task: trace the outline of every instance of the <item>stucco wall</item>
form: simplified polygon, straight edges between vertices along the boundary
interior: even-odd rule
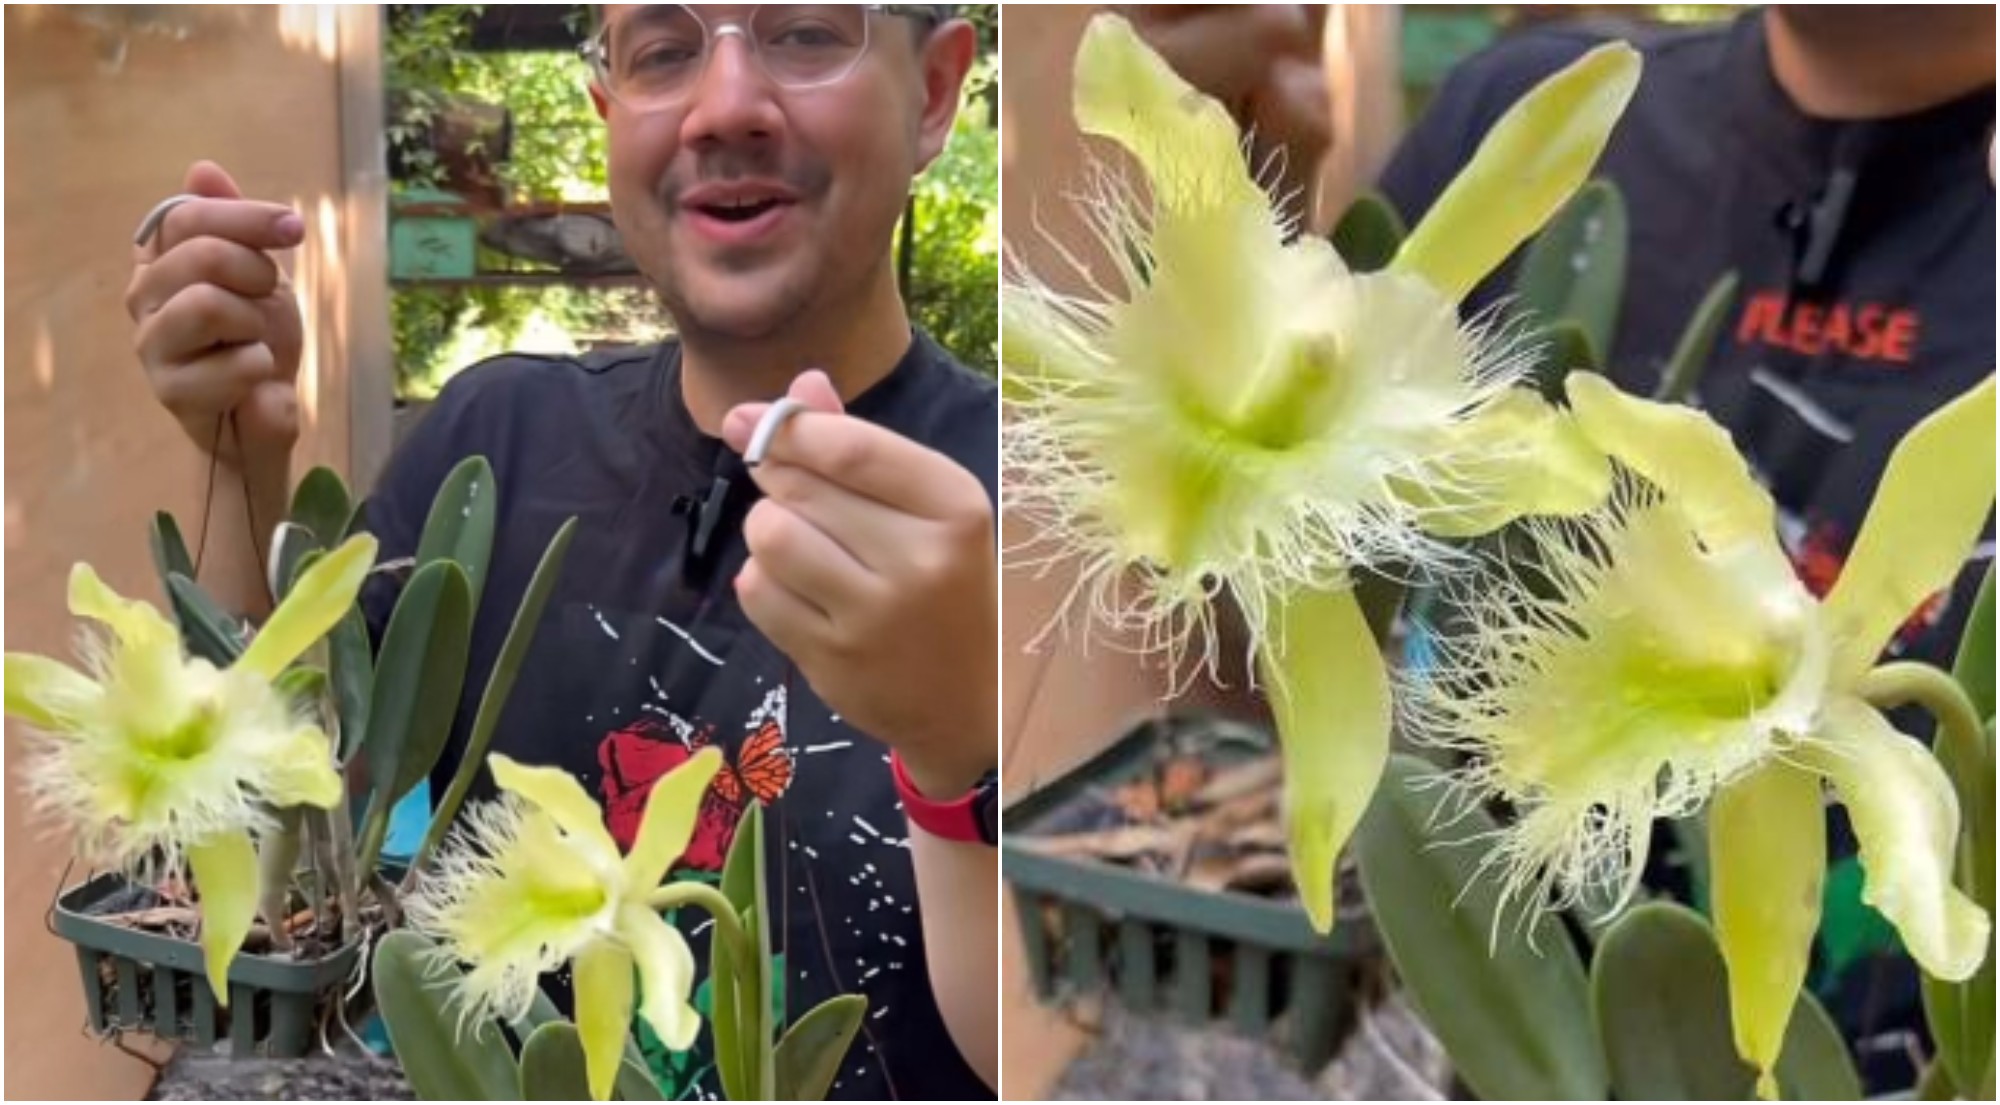
[[[6,210],[5,215],[5,642],[7,649],[62,651],[72,637],[63,586],[71,562],[88,559],[120,591],[157,596],[144,533],[152,510],[172,509],[193,541],[204,470],[176,424],[154,402],[131,350],[132,328],[122,307],[135,223],[155,201],[176,191],[187,164],[202,156],[223,163],[251,195],[297,204],[307,223],[307,240],[291,260],[309,337],[299,385],[305,429],[295,467],[324,463],[349,470],[354,254],[373,248],[352,232],[343,159],[341,55],[354,15],[316,6],[195,8],[28,5],[5,9]],[[75,955],[42,926],[68,852],[35,822],[16,785],[18,734],[8,728],[5,822],[5,1061],[8,1097],[137,1098],[151,1083],[146,1065],[86,1036]]]

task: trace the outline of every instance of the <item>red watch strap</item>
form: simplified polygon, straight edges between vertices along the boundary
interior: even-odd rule
[[[941,802],[930,799],[921,794],[909,776],[899,754],[891,750],[890,765],[895,785],[909,820],[928,833],[946,840],[970,843],[983,843],[976,804],[978,792],[974,790],[953,801]]]

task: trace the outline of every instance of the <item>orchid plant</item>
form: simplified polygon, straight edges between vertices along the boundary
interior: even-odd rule
[[[1708,811],[1715,929],[1655,906],[1605,943],[1604,987],[1633,999],[1632,949],[1674,948],[1693,972],[1712,953],[1727,1003],[1715,1015],[1763,1096],[1775,1096],[1787,1041],[1817,1038],[1825,1017],[1802,991],[1825,867],[1821,791],[1829,786],[1857,824],[1870,902],[1888,917],[1932,981],[1963,986],[1991,957],[1990,876],[1983,902],[1969,898],[1956,782],[1922,744],[1894,730],[1879,711],[1912,700],[1929,706],[1962,761],[1991,766],[1989,726],[1947,675],[1916,665],[1875,663],[1894,628],[1959,570],[1993,504],[1991,379],[1928,419],[1899,447],[1846,570],[1824,601],[1805,591],[1779,545],[1774,508],[1723,430],[1696,411],[1636,398],[1536,351],[1534,336],[1495,314],[1460,323],[1458,301],[1577,192],[1639,80],[1639,58],[1621,43],[1597,48],[1542,82],[1505,113],[1420,224],[1367,273],[1286,222],[1245,165],[1241,137],[1224,109],[1180,80],[1120,18],[1100,15],[1085,32],[1075,63],[1075,114],[1082,132],[1121,147],[1144,181],[1100,165],[1080,202],[1111,268],[1105,279],[1074,258],[1075,295],[1014,263],[1003,296],[1005,506],[1034,534],[1009,564],[1078,571],[1068,610],[1161,656],[1178,681],[1191,648],[1215,676],[1214,622],[1225,604],[1241,616],[1281,742],[1293,878],[1313,926],[1331,928],[1335,861],[1383,777],[1394,715],[1453,768],[1396,767],[1400,787],[1442,783],[1447,800],[1397,834],[1379,826],[1361,866],[1386,941],[1433,1018],[1453,1019],[1459,976],[1426,970],[1416,932],[1479,901],[1493,936],[1481,955],[1503,960],[1502,916],[1568,944],[1542,917],[1581,903],[1615,915],[1633,898],[1653,820]],[[1380,576],[1442,585],[1471,632],[1440,639],[1444,663],[1391,679],[1361,608],[1356,583]],[[1662,395],[1685,396],[1734,286],[1725,275],[1698,310]],[[1491,1092],[1604,1093],[1605,1059],[1594,1043],[1576,1047],[1569,1081],[1495,1077]],[[1392,866],[1421,867],[1440,845],[1476,848],[1478,858],[1437,894],[1402,890]],[[1502,1053],[1542,1055],[1541,1044],[1487,1018],[1487,1039],[1446,1041],[1471,1069]],[[1991,1079],[1990,964],[1983,1015],[1956,993],[1927,1002],[1948,1012],[1956,1038],[1984,1035],[1985,1079]],[[1581,971],[1527,966],[1512,980],[1581,993]],[[1533,984],[1494,1005],[1532,1015]],[[1508,543],[1463,544],[1505,530]]]
[[[1085,31],[1076,60],[1075,113],[1082,130],[1120,145],[1145,173],[1145,190],[1105,167],[1086,210],[1120,280],[1114,288],[1090,280],[1091,299],[1064,294],[1017,266],[1003,294],[1003,361],[1007,383],[1003,456],[1006,506],[1037,533],[1015,562],[1080,563],[1079,600],[1097,620],[1164,652],[1173,671],[1196,635],[1213,673],[1215,600],[1226,597],[1242,614],[1275,710],[1286,770],[1290,855],[1303,902],[1316,929],[1332,927],[1335,860],[1372,794],[1389,751],[1390,681],[1354,591],[1358,571],[1421,575],[1462,566],[1463,555],[1442,539],[1486,532],[1521,514],[1586,510],[1609,484],[1610,471],[1523,382],[1532,354],[1519,335],[1490,318],[1462,325],[1457,302],[1582,184],[1638,80],[1639,57],[1625,45],[1600,47],[1513,107],[1383,272],[1353,273],[1325,240],[1299,235],[1246,168],[1239,132],[1224,108],[1187,85],[1116,16],[1098,16]]]

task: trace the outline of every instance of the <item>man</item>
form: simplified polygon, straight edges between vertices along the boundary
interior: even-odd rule
[[[911,328],[896,286],[889,244],[912,178],[942,151],[976,47],[974,29],[939,6],[611,6],[590,46],[593,99],[608,128],[610,199],[625,245],[662,296],[679,336],[660,348],[579,358],[501,357],[457,376],[387,470],[366,514],[387,560],[412,554],[434,492],[453,464],[474,454],[491,460],[501,495],[498,531],[467,687],[483,686],[520,597],[550,536],[572,515],[580,526],[491,749],[572,772],[602,799],[612,833],[629,844],[651,782],[705,745],[726,754],[677,877],[714,877],[748,801],[765,802],[774,954],[788,1018],[839,992],[866,993],[870,1012],[833,1085],[836,1097],[989,1097],[996,1061],[996,855],[977,815],[991,808],[995,751],[995,391]],[[216,463],[207,586],[246,612],[265,608],[255,552],[285,504],[302,324],[271,252],[299,242],[296,213],[243,198],[220,168],[202,163],[139,256],[128,299],[140,355],[161,400]],[[672,1096],[717,1093],[706,1035],[688,1055],[668,1055],[641,1031],[653,1068]],[[782,425],[754,472],[737,459],[772,399],[788,394],[808,409]],[[397,584],[381,578],[363,598],[379,635]],[[461,749],[477,700],[466,696],[452,744]],[[702,917],[679,917],[705,963]]]
[[[1651,393],[1682,329],[1709,284],[1727,270],[1740,274],[1740,291],[1694,399],[1726,427],[1775,495],[1783,537],[1805,582],[1823,594],[1839,573],[1893,446],[1919,419],[1992,372],[1994,351],[1994,197],[1990,167],[1994,112],[1994,8],[1784,5],[1747,13],[1728,24],[1689,29],[1573,25],[1520,33],[1457,68],[1391,162],[1381,186],[1414,224],[1506,106],[1544,77],[1612,34],[1632,38],[1645,55],[1646,73],[1597,170],[1624,191],[1631,225],[1631,264],[1607,369],[1628,391]],[[1857,895],[1858,870],[1848,857],[1830,873],[1818,987],[1856,1038],[1916,1022],[1914,974],[1900,956],[1865,957],[1894,947],[1885,927],[1864,917]],[[1891,654],[1948,664],[1993,546],[1988,538],[1953,590],[1912,611]],[[1905,1086],[1915,1077],[1890,1049],[1870,1048],[1872,1083]],[[1468,299],[1467,310],[1482,309],[1512,284],[1505,268]],[[1909,732],[1929,728],[1921,718],[1898,717]]]

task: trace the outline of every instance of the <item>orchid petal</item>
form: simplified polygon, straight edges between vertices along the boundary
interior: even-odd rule
[[[255,849],[247,833],[225,831],[187,849],[187,858],[199,897],[201,919],[200,936],[208,981],[219,1005],[227,1006],[229,998],[228,974],[232,962],[245,941],[256,916],[259,880]]]
[[[1718,790],[1708,820],[1714,922],[1726,967],[1736,1050],[1758,1070],[1758,1093],[1765,1099],[1777,1098],[1776,1070],[1789,1021],[1804,983],[1820,918],[1825,859],[1825,816],[1818,776],[1777,760]]]
[[[1919,742],[1895,730],[1881,714],[1858,699],[1841,698],[1829,705],[1821,733],[1795,757],[1831,781],[1852,821],[1865,878],[1863,897],[1895,926],[1907,950],[1928,975],[1947,981],[1961,981],[1977,970],[1987,953],[1991,919],[1953,883],[1960,812],[1951,783],[1933,755]]]
[[[625,861],[626,876],[634,893],[643,893],[660,884],[674,860],[684,852],[693,833],[705,794],[722,761],[721,752],[710,746],[653,782],[635,842]]]
[[[1902,439],[1890,457],[1865,520],[1824,606],[1834,624],[1838,645],[1835,678],[1858,678],[1874,663],[1897,628],[1932,595],[1950,586],[1978,540],[1995,500],[1995,382],[1992,376],[1923,419]]]
[[[295,584],[232,667],[270,681],[324,636],[347,614],[374,564],[378,546],[375,537],[360,533],[314,563]]]
[[[1383,660],[1352,590],[1329,592],[1299,592],[1274,603],[1272,632],[1259,651],[1259,665],[1269,689],[1282,751],[1286,810],[1294,879],[1314,930],[1328,933],[1334,922],[1334,886],[1339,853],[1370,801],[1387,760],[1391,722],[1389,683]]]

